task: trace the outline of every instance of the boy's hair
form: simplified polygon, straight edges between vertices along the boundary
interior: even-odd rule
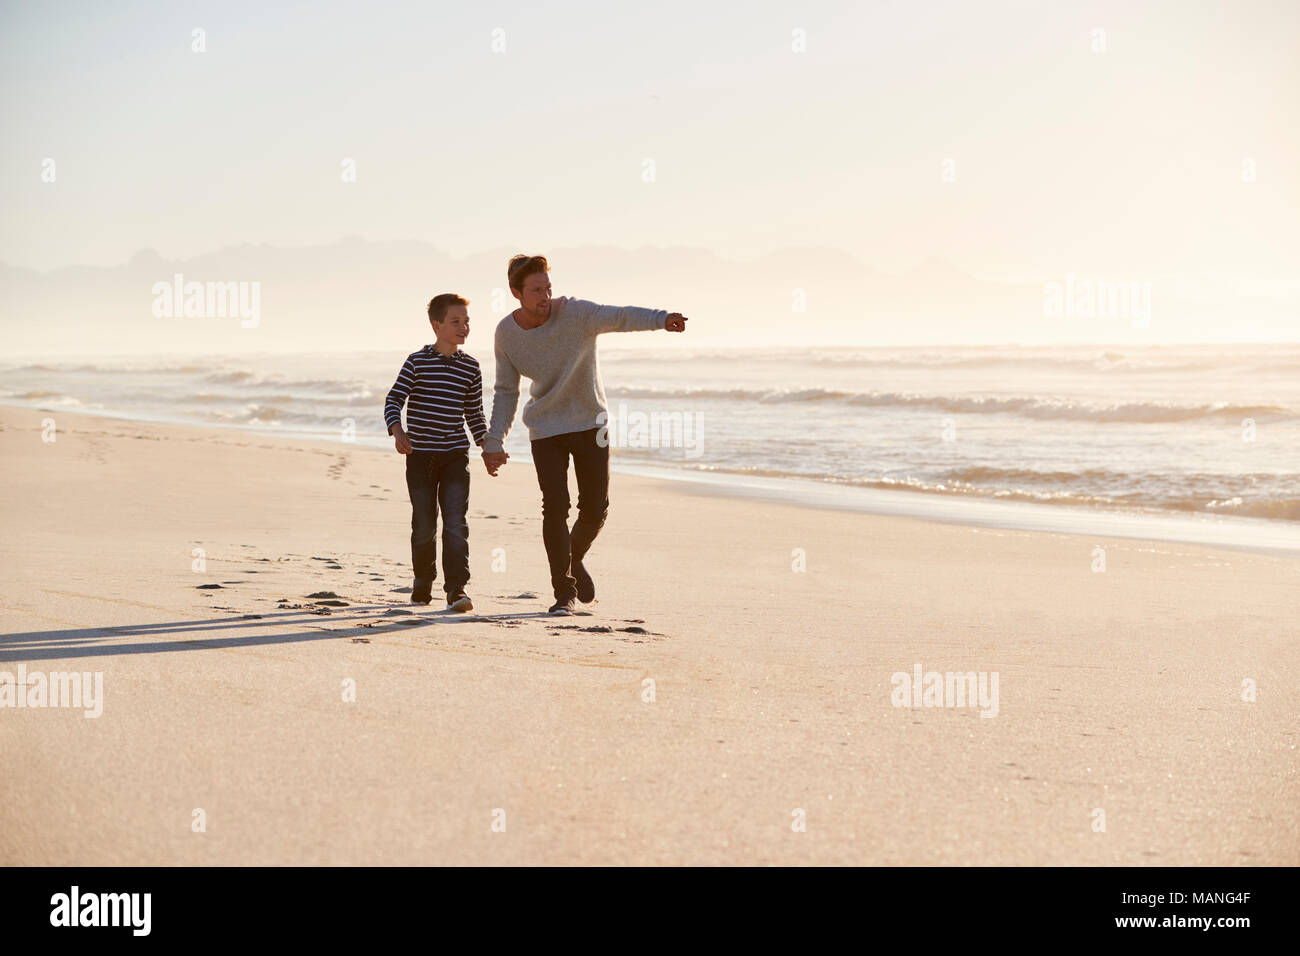
[[[428,304],[428,316],[431,321],[441,323],[444,319],[448,308],[453,305],[468,306],[469,301],[463,297],[453,293],[445,293],[434,297]]]
[[[508,266],[508,281],[510,288],[521,292],[526,278],[533,274],[549,272],[549,264],[544,256],[531,256],[524,254],[518,254],[510,259]]]

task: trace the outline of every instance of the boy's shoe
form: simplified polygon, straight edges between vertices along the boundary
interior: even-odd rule
[[[462,590],[456,594],[447,594],[447,606],[446,610],[461,613],[469,612],[474,608],[471,600],[467,594]]]
[[[582,563],[578,561],[573,564],[572,573],[576,583],[577,599],[583,603],[592,603],[595,599],[595,587],[592,579]]]
[[[414,579],[412,587],[412,591],[410,599],[411,603],[429,605],[432,600],[432,581],[422,581],[419,579]]]
[[[548,613],[555,616],[572,616],[576,608],[574,596],[566,599],[557,599],[555,603],[549,608]]]

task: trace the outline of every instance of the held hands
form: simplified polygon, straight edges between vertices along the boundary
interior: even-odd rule
[[[510,458],[509,454],[504,452],[496,453],[483,451],[483,460],[489,475],[496,477],[499,469]],[[412,450],[409,439],[401,425],[400,424],[394,427],[393,435],[395,440],[395,447],[398,453],[405,455],[411,454]],[[483,447],[483,443],[478,443],[479,447]]]
[[[679,313],[674,312],[668,315],[664,326],[665,330],[672,332],[684,332],[688,318]]]

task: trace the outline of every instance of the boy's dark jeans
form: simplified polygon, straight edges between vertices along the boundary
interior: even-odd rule
[[[435,536],[437,529],[439,507],[442,514],[442,538],[444,589],[448,596],[458,594],[469,580],[467,511],[470,479],[467,450],[438,452],[412,451],[406,458],[406,479],[412,508],[411,541],[413,571],[418,591],[421,584],[430,588],[437,577]]]
[[[576,581],[570,572],[572,564],[580,562],[587,553],[609,514],[609,446],[597,443],[598,427],[589,430],[563,434],[531,442],[532,455],[543,499],[543,537],[548,559],[553,590],[557,600],[565,601],[576,596]],[[567,522],[570,506],[568,467],[570,455],[573,459],[578,489],[578,515],[570,531]]]

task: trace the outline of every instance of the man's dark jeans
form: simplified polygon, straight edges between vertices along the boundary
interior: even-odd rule
[[[411,538],[412,562],[417,591],[422,587],[430,588],[437,577],[435,540],[440,507],[442,515],[442,538],[444,589],[449,596],[458,594],[469,580],[467,511],[470,480],[467,450],[438,452],[412,451],[406,458],[406,478],[412,509]]]
[[[531,442],[532,455],[543,499],[543,537],[550,569],[552,587],[557,600],[565,601],[576,596],[576,582],[571,573],[572,565],[581,562],[605,522],[609,507],[609,446],[597,443],[598,427],[585,431],[562,434]],[[568,468],[570,455],[573,459],[578,489],[578,515],[570,531],[567,523],[570,507]]]

